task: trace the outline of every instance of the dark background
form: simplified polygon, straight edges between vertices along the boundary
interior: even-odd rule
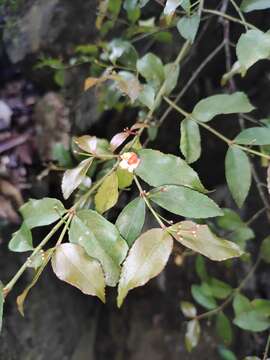
[[[16,297],[32,278],[30,271],[25,274],[22,280],[6,300],[3,329],[0,340],[0,359],[7,360],[118,360],[127,359],[134,360],[219,359],[217,348],[219,343],[212,323],[204,321],[200,345],[189,355],[184,347],[185,320],[179,308],[180,300],[190,300],[190,284],[197,281],[193,258],[188,259],[182,267],[177,267],[172,257],[165,271],[157,278],[144,287],[131,292],[121,310],[117,309],[115,304],[116,290],[109,288],[107,305],[103,305],[96,299],[82,295],[79,291],[61,282],[55,278],[49,265],[27,300],[23,319],[16,310]],[[35,104],[39,103],[51,91],[57,98],[59,90],[54,83],[51,71],[33,69],[41,53],[69,58],[75,45],[89,42],[94,43],[98,35],[94,26],[97,8],[96,2],[92,0],[27,0],[12,12],[9,6],[1,8],[2,40],[0,44],[0,97],[11,96],[7,86],[21,83],[20,88],[11,95],[20,100],[30,94],[35,97]],[[68,134],[70,126],[73,133],[89,133],[108,138],[134,121],[134,111],[126,111],[120,115],[112,111],[99,115],[94,92],[82,93],[83,81],[89,69],[83,66],[71,70],[67,73],[60,103],[61,111],[49,123],[43,113],[22,105],[19,113],[13,119],[8,130],[21,134],[26,132],[35,133],[37,127],[41,130],[40,139],[48,145],[58,133],[62,136],[63,127]],[[215,195],[221,206],[234,207],[225,185],[224,166],[225,146],[209,134],[203,133],[203,156],[195,167],[207,188],[216,189]],[[2,153],[1,156],[14,156],[18,160],[11,173],[15,183],[18,179],[18,168],[25,168],[24,182],[31,184],[31,188],[22,190],[23,197],[61,196],[58,190],[60,179],[57,173],[53,173],[41,181],[36,181],[36,175],[43,169],[42,164],[46,159],[46,152],[39,143],[34,141],[27,150],[33,158],[31,164],[25,164],[14,152]],[[252,102],[258,109],[256,113],[258,120],[270,114],[270,72],[269,62],[261,61],[252,68],[245,79],[237,77],[235,86],[248,94]],[[188,59],[181,68],[180,89],[212,50],[224,39],[224,24],[214,16],[203,29]],[[222,91],[219,80],[226,69],[224,51],[221,51],[200,75],[182,100],[183,107],[189,111],[199,99]],[[0,275],[3,282],[7,282],[25,260],[25,256],[11,253],[6,248],[11,233],[17,226],[4,224],[1,228],[0,261]],[[164,124],[156,142],[150,145],[163,151],[178,154],[179,128],[178,115],[172,112]],[[240,331],[234,327],[235,339],[232,347],[239,359],[252,354],[261,354],[265,345],[265,334],[255,336]],[[269,273],[266,266],[261,266],[248,283],[245,292],[251,297],[269,297]],[[248,269],[243,264],[227,273],[222,265],[207,263],[210,272],[236,285]],[[172,60],[182,43],[176,32],[173,45],[154,45],[150,49],[166,61]],[[255,255],[260,241],[269,233],[267,220],[263,215],[254,224],[256,236],[249,248]],[[245,221],[263,206],[253,183],[252,191],[242,212]],[[230,117],[214,124],[221,131],[231,138],[240,130],[237,118]],[[270,11],[258,11],[246,17],[262,30],[270,29]],[[143,13],[145,18],[161,13],[161,7],[151,0]],[[230,28],[231,41],[236,42],[243,28],[233,24]],[[205,1],[207,8],[215,8],[222,2],[216,1]],[[149,43],[143,42],[139,46],[142,55]],[[23,113],[27,118],[24,126],[20,123]],[[260,170],[260,176],[265,179],[265,170]],[[42,233],[36,232],[36,239],[41,238]],[[230,6],[228,11],[236,17]],[[232,61],[236,60],[232,50]]]

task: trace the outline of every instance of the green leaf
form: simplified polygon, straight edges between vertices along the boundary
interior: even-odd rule
[[[215,299],[210,295],[208,295],[205,291],[202,286],[196,285],[192,285],[191,290],[192,295],[195,301],[203,307],[209,310],[211,310],[217,307],[217,303]]]
[[[142,89],[140,92],[138,99],[141,103],[149,109],[153,109],[155,102],[155,89],[151,86],[147,84],[144,84]]]
[[[236,212],[230,209],[222,209],[224,213],[224,216],[218,218],[217,221],[218,226],[226,230],[230,231],[229,236],[228,234],[229,240],[233,241],[239,245],[242,249],[245,249],[246,241],[251,239],[255,237],[253,230],[246,225],[246,224],[240,217]]]
[[[239,39],[236,47],[236,51],[239,62],[243,70],[242,72],[243,74],[253,65],[260,60],[269,58],[270,54],[270,33],[264,33],[259,30],[252,30],[254,29],[246,31],[248,32],[242,34]]]
[[[226,260],[232,258],[241,256],[243,252],[241,250],[237,245],[232,242],[218,238],[217,236],[212,233],[207,225],[198,225],[191,221],[183,221],[168,228],[168,230],[172,235],[178,242],[194,251],[198,252],[214,261],[219,261]]]
[[[248,356],[243,359],[245,360],[261,360],[261,359],[255,356]]]
[[[121,9],[121,2],[123,1],[119,0],[109,0],[108,7],[109,11],[113,14],[113,16],[117,17]]]
[[[185,161],[180,158],[173,155],[165,154],[159,151],[150,149],[143,149],[138,151],[138,155],[141,161],[135,172],[139,177],[147,183],[152,186],[173,185],[181,185],[189,187],[202,192],[206,192],[197,174]]]
[[[125,0],[124,3],[124,8],[127,12],[128,18],[131,22],[135,23],[140,17],[141,11],[140,13],[140,8],[138,5],[138,1],[136,0]]]
[[[241,10],[245,12],[249,12],[255,10],[261,10],[270,8],[270,4],[269,0],[243,0],[241,4]]]
[[[190,9],[191,5],[190,0],[182,0],[181,6],[185,11],[188,15],[190,13]]]
[[[138,54],[136,50],[133,45],[129,42],[121,39],[114,39],[108,44],[109,58],[112,63],[114,63],[117,61],[123,65],[128,66],[135,66],[136,62],[138,58]]]
[[[225,345],[229,345],[231,344],[233,335],[232,332],[231,324],[228,318],[223,312],[219,312],[216,319],[216,330],[219,337],[221,338]]]
[[[131,246],[135,240],[140,234],[144,224],[145,218],[145,203],[142,197],[138,197],[129,203],[122,211],[118,217],[115,225],[118,229],[123,238],[127,241],[128,245]]]
[[[58,246],[52,258],[52,268],[58,278],[76,287],[87,295],[97,296],[102,302],[105,302],[105,282],[103,272],[101,266],[98,261],[88,256],[82,247],[75,244],[66,243]]]
[[[266,316],[255,310],[250,310],[246,312],[245,311],[236,316],[233,322],[236,325],[242,329],[254,332],[258,332],[267,330],[270,326],[270,319]]]
[[[96,210],[100,213],[102,214],[111,208],[117,203],[118,199],[118,178],[115,172],[112,173],[112,174],[107,177],[99,188],[97,193],[95,196],[95,202]]]
[[[181,134],[180,147],[181,151],[185,158],[187,162],[188,163],[192,163],[196,161],[200,158],[201,154],[201,140],[199,127],[197,123],[192,120],[192,118],[185,118],[181,123]]]
[[[88,255],[99,260],[104,270],[107,285],[111,286],[115,286],[119,278],[120,272],[120,265],[126,256],[128,249],[126,242],[122,239],[116,227],[96,212],[92,210],[80,210],[74,217],[72,221],[69,233],[69,241],[72,243],[79,244],[84,248]]]
[[[70,151],[66,149],[62,143],[57,143],[53,146],[52,153],[53,160],[57,161],[58,165],[65,168],[68,168],[72,166],[72,159],[70,153]]]
[[[24,219],[25,225],[30,229],[34,228],[34,227],[50,225],[59,219],[66,211],[63,205],[59,200],[52,198],[44,198],[40,200],[31,199],[19,209]]]
[[[167,31],[160,31],[158,32],[153,34],[153,39],[161,43],[170,44],[173,42],[173,36],[171,32]]]
[[[233,308],[236,316],[242,314],[240,313],[246,312],[252,309],[251,303],[248,298],[241,294],[237,293],[234,298],[233,301]]]
[[[195,107],[192,112],[191,116],[195,119],[202,122],[207,122],[211,120],[216,116],[222,114],[242,113],[246,113],[251,111],[255,108],[250,104],[248,97],[242,92],[236,92],[230,95],[228,94],[223,94],[215,95],[211,96],[200,101]]]
[[[218,350],[219,354],[223,360],[237,360],[237,359],[234,353],[230,350],[223,347],[219,347]]]
[[[253,127],[244,130],[236,137],[234,141],[238,144],[251,145],[269,145],[270,143],[270,128],[262,127]]]
[[[198,192],[185,187],[183,186],[167,185],[155,189],[151,191],[149,196],[150,200],[154,202],[161,207],[175,214],[191,218],[207,218],[212,217],[219,216],[223,214],[221,210],[216,203],[205,195]]]
[[[0,282],[0,334],[2,329],[3,314],[4,298],[3,285],[1,281]]]
[[[200,20],[200,15],[196,14],[191,15],[193,16],[185,16],[180,19],[177,24],[177,28],[179,32],[184,39],[188,40],[192,43],[193,43],[199,28]]]
[[[266,316],[270,316],[270,300],[262,299],[254,299],[251,303],[252,308],[256,310],[256,312],[261,313],[261,314]]]
[[[263,260],[267,263],[269,264],[270,262],[270,235],[263,240],[263,241],[261,245],[260,251],[260,255]]]
[[[196,273],[199,278],[203,281],[207,281],[208,279],[208,275],[205,262],[206,262],[204,257],[200,255],[198,255],[196,256],[195,265]]]
[[[62,191],[64,199],[68,199],[69,197],[76,188],[78,188],[81,183],[82,183],[86,176],[86,174],[93,161],[93,158],[89,158],[79,163],[79,165],[75,168],[66,170],[63,176],[61,187],[62,187]]]
[[[30,229],[25,225],[27,224],[23,223],[22,224],[19,230],[14,233],[8,245],[9,250],[15,252],[23,252],[33,250],[32,235]]]
[[[178,81],[180,69],[180,66],[177,64],[173,63],[169,63],[164,66],[165,80],[163,85],[164,87],[164,94],[168,96],[168,94],[169,96],[176,86]]]
[[[232,145],[228,150],[226,155],[225,164],[225,171],[227,183],[233,198],[240,209],[243,204],[247,196],[250,189],[251,183],[251,168],[250,163],[248,157],[245,152]]]
[[[225,299],[230,295],[232,291],[232,287],[228,284],[215,278],[211,278],[208,282],[209,287],[210,285],[211,293],[215,298],[220,299]]]
[[[85,152],[93,155],[97,157],[101,157],[105,155],[111,155],[112,153],[111,151],[109,142],[105,139],[101,139],[94,136],[84,135],[82,136],[74,139],[74,143],[81,149]],[[115,87],[114,89],[114,94],[115,92]]]
[[[180,307],[182,312],[186,317],[191,318],[195,317],[197,313],[196,307],[191,303],[186,301],[181,301],[180,303]]]
[[[133,181],[133,174],[131,173],[127,170],[122,169],[117,167],[116,174],[118,178],[118,185],[119,189],[124,189],[130,186],[132,186],[131,185]]]
[[[185,336],[185,345],[188,352],[191,352],[198,344],[200,337],[201,330],[200,329],[200,325],[198,320],[192,320],[188,322],[187,326],[187,330]]]
[[[117,303],[119,308],[121,306],[125,298],[130,290],[145,284],[152,278],[158,275],[164,268],[172,251],[173,245],[173,241],[170,235],[165,231],[161,229],[150,229],[150,230],[142,234],[134,243],[123,265],[118,288],[118,294]]]
[[[233,231],[239,228],[240,227],[246,227],[246,223],[242,220],[238,213],[228,208],[224,208],[222,209],[224,214],[223,216],[218,218],[217,221],[218,226],[226,230]]]
[[[158,57],[152,53],[147,53],[147,54],[137,61],[137,70],[139,74],[143,76],[149,84],[149,85],[153,85],[155,88],[159,88],[163,82],[164,80],[164,68],[162,62],[159,57]]]

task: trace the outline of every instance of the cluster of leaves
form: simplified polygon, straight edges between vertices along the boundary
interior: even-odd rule
[[[242,207],[248,195],[252,181],[251,156],[258,156],[269,162],[270,122],[264,119],[258,126],[243,129],[232,141],[216,130],[208,123],[220,115],[243,114],[253,111],[254,107],[244,93],[239,91],[231,94],[222,93],[199,100],[191,112],[187,112],[170,99],[181,77],[181,63],[195,40],[204,12],[209,12],[202,1],[192,3],[188,0],[167,0],[159,19],[153,18],[145,20],[140,19],[142,10],[149,0],[101,1],[96,24],[103,39],[96,44],[77,47],[75,56],[67,66],[54,59],[43,59],[38,66],[50,66],[56,70],[56,79],[60,84],[68,66],[85,62],[91,63],[91,74],[85,81],[85,91],[93,87],[97,87],[101,110],[113,108],[120,111],[126,106],[135,107],[139,111],[133,126],[113,136],[110,141],[87,135],[73,139],[71,149],[78,164],[65,170],[62,181],[63,198],[67,199],[76,191],[72,208],[66,209],[58,199],[31,200],[21,208],[23,223],[9,243],[10,250],[17,252],[32,252],[18,273],[2,288],[1,309],[5,297],[28,267],[34,267],[36,272],[32,282],[17,299],[18,307],[22,314],[24,300],[49,261],[58,278],[76,287],[86,294],[96,296],[105,303],[105,286],[118,286],[117,305],[121,306],[129,291],[145,284],[164,269],[173,250],[174,243],[192,254],[197,254],[196,268],[201,284],[192,284],[191,293],[195,301],[208,311],[198,316],[196,306],[189,302],[181,301],[181,310],[188,319],[186,337],[186,347],[190,351],[197,345],[200,333],[200,319],[215,316],[217,332],[226,347],[231,344],[233,337],[231,322],[225,313],[226,306],[232,304],[235,316],[232,323],[241,329],[257,332],[267,330],[270,325],[270,301],[262,299],[250,300],[241,293],[247,278],[236,289],[207,273],[204,257],[217,261],[226,261],[227,267],[232,265],[231,259],[240,257],[242,261],[250,261],[245,243],[255,236],[251,228],[231,209],[222,209],[210,198],[210,194],[191,165],[199,159],[202,153],[200,127],[208,130],[228,145],[225,161],[225,170],[228,187],[238,207]],[[222,79],[223,86],[239,73],[243,77],[258,60],[270,58],[270,33],[261,31],[242,19],[229,18],[246,25],[247,31],[240,36],[236,46],[237,61]],[[155,120],[153,115],[159,113],[162,101],[181,114],[179,145],[183,158],[148,148],[141,141],[141,135],[146,132],[151,141],[155,140],[162,121]],[[151,36],[155,41],[172,42],[172,28],[176,28],[185,42],[175,60],[164,64],[162,59],[152,52],[140,55],[133,44],[140,39]],[[117,206],[120,193],[129,189],[133,186],[137,186],[137,196],[122,209],[114,224],[107,219],[108,211]],[[126,18],[127,26],[122,37],[106,41],[104,39],[109,30],[116,25],[122,12]],[[36,227],[49,225],[55,223],[48,235],[37,246],[33,245],[31,230]],[[270,8],[268,0],[244,0],[238,12]],[[262,260],[270,263],[270,242],[268,237],[262,244],[258,262]],[[143,229],[147,211],[156,219],[159,228]],[[44,246],[62,226],[56,245],[44,251]],[[181,218],[174,223],[161,215],[162,209]],[[226,348],[222,347],[219,355],[224,359],[234,359],[234,355]],[[224,234],[227,240],[215,235],[215,230]],[[62,243],[67,233],[69,242]],[[227,16],[216,11],[218,16]]]

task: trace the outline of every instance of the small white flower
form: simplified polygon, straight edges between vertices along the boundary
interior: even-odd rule
[[[132,152],[126,152],[120,156],[121,160],[120,164],[119,165],[121,169],[127,170],[132,173],[138,166],[140,162],[140,160],[136,153]]]

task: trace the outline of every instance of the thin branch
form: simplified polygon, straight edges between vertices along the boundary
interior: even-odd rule
[[[270,335],[269,333],[265,349],[264,354],[263,360],[267,360],[268,355],[270,346]]]
[[[201,72],[208,64],[221,50],[224,46],[224,43],[222,43],[214,49],[205,59],[196,70],[190,78],[189,80],[178,95],[177,96],[175,100],[176,104],[184,95],[196,79],[200,74]],[[160,127],[167,117],[171,112],[173,110],[172,106],[169,106],[160,119],[159,124]]]

